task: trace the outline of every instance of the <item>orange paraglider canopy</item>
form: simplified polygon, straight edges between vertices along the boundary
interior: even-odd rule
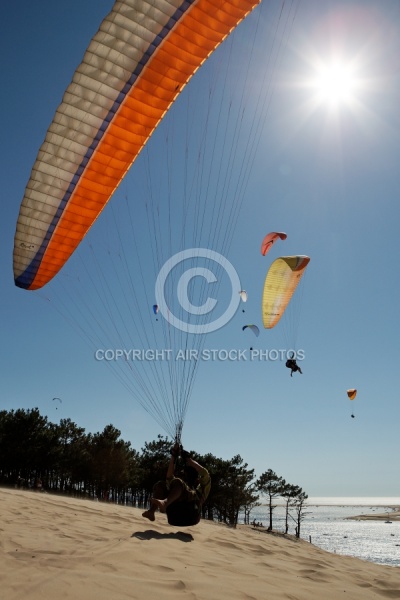
[[[261,254],[265,256],[275,242],[279,239],[284,240],[287,238],[287,234],[283,232],[269,232],[265,237],[262,242],[261,249]]]
[[[91,42],[81,64],[77,69],[49,128],[32,169],[20,210],[14,242],[14,278],[17,286],[32,290],[40,288],[53,278],[72,254],[95,221],[163,117],[192,76],[219,45],[261,0],[121,0],[115,4]]]

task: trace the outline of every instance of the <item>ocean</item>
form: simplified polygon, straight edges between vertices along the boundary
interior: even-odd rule
[[[301,524],[300,537],[307,541],[311,540],[312,544],[330,552],[354,557],[380,564],[400,567],[400,521],[391,521],[390,514],[394,507],[400,507],[400,498],[378,498],[367,497],[361,498],[334,497],[330,498],[309,498],[306,504],[305,517]],[[269,523],[268,506],[264,505],[251,510],[250,522],[257,521],[267,527]],[[285,508],[277,501],[273,516],[273,530],[284,531]],[[387,518],[382,520],[347,520],[352,517],[359,515],[371,515],[387,513]],[[289,534],[295,534],[295,522],[289,519]]]

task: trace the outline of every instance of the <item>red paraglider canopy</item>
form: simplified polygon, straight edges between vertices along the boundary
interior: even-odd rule
[[[287,238],[287,234],[283,232],[271,232],[267,234],[263,240],[261,247],[261,253],[265,256],[274,243],[279,239],[284,240]]]

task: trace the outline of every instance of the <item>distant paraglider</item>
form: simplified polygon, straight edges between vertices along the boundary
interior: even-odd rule
[[[353,400],[355,399],[357,394],[357,390],[353,388],[349,389],[347,391],[348,398],[351,400]],[[353,412],[352,411],[351,418],[355,418],[355,416]]]
[[[264,257],[265,256],[273,245],[278,239],[284,240],[287,238],[287,234],[283,232],[269,232],[265,237],[262,242],[261,247],[261,253]]]
[[[248,328],[252,330],[254,334],[258,337],[260,333],[260,332],[259,328],[255,325],[254,324],[250,324],[242,327],[242,329],[243,331]]]
[[[260,332],[259,328],[256,325],[252,324],[248,324],[250,325],[245,325],[242,327],[242,331],[245,331],[246,329],[250,329],[255,335],[257,337],[259,336]],[[251,346],[250,351],[254,350],[253,349]]]
[[[262,316],[264,328],[271,329],[275,327],[284,315],[281,331],[285,339],[286,347],[296,350],[297,344],[297,334],[300,320],[302,295],[297,295],[294,302],[292,298],[310,260],[309,256],[299,255],[293,256],[284,256],[277,259],[272,263],[267,273],[264,284],[262,299]],[[301,373],[301,369],[292,358],[286,362],[286,367],[290,368],[292,373],[298,371]]]
[[[245,290],[241,290],[240,289],[239,294],[241,298],[242,302],[247,302],[248,296],[246,291]],[[245,311],[243,308],[242,310],[243,314]]]
[[[52,401],[54,402],[55,401],[61,404],[62,404],[62,400],[60,398],[56,397],[54,397]],[[56,404],[56,410],[58,410],[58,406]]]

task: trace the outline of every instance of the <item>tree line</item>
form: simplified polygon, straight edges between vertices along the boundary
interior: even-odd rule
[[[36,409],[0,410],[0,484],[69,494],[74,496],[114,502],[135,507],[147,507],[154,483],[159,480],[164,480],[170,456],[171,442],[167,437],[158,436],[157,440],[145,444],[140,453],[131,447],[131,443],[121,439],[121,432],[112,425],[107,425],[101,433],[88,433],[69,419],[61,419],[59,424],[52,423]],[[289,523],[295,523],[295,536],[300,537],[300,525],[305,516],[305,504],[308,497],[301,487],[290,484],[270,469],[257,478],[254,473],[238,454],[228,461],[209,454],[203,455],[190,451],[192,457],[208,469],[212,480],[211,492],[202,508],[204,519],[219,521],[231,526],[237,526],[240,514],[244,515],[244,523],[250,524],[251,511],[260,504],[260,498],[266,498],[269,516],[268,530],[273,530],[273,514],[278,497],[285,505],[285,533],[289,532]],[[178,458],[177,470],[183,467]]]

